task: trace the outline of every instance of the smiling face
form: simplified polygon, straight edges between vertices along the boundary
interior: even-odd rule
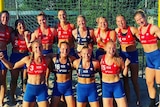
[[[23,20],[20,19],[15,22],[15,27],[18,31],[19,32],[24,32],[25,30],[25,24]]]
[[[101,29],[108,29],[108,23],[106,18],[102,17],[101,16],[98,20],[98,27]]]
[[[47,25],[45,16],[41,15],[37,16],[37,21],[40,26],[46,26]]]
[[[142,27],[146,25],[147,25],[147,21],[145,16],[140,13],[137,13],[134,18],[137,24]]]
[[[82,59],[85,60],[89,61],[91,58],[91,50],[89,48],[85,47],[84,49],[83,47],[80,53]]]
[[[122,29],[126,28],[126,21],[124,17],[122,16],[117,16],[116,19],[116,23],[118,27],[118,28],[122,28]]]
[[[39,45],[41,44],[37,41],[34,41],[31,46],[32,52],[35,54],[33,55],[40,56],[42,55],[42,45]]]
[[[58,18],[60,22],[66,22],[66,17],[67,19],[66,12],[64,10],[60,10],[58,13]]]
[[[3,25],[7,25],[9,20],[9,14],[5,12],[1,14],[1,22]]]
[[[84,16],[78,16],[77,19],[77,25],[81,28],[86,27],[86,21]]]
[[[69,50],[69,45],[67,43],[63,43],[63,41],[60,45],[60,53],[61,57],[67,57],[69,53],[70,49]]]
[[[111,56],[111,57],[115,56],[116,52],[116,46],[114,42],[110,42],[110,40],[106,45],[105,50],[107,55]]]

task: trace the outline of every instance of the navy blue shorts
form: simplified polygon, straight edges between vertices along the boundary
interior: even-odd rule
[[[4,64],[0,61],[0,70],[6,70],[7,69]],[[8,60],[7,50],[3,51],[0,51],[1,52],[3,52],[4,56],[5,59]]]
[[[138,63],[139,62],[138,59],[138,51],[136,50],[132,52],[128,52],[120,51],[119,55],[123,58],[124,62],[127,58],[132,62],[130,63]]]
[[[47,50],[44,50],[42,51],[43,55],[46,55],[50,53],[53,53],[53,50],[51,49]]]
[[[70,80],[63,83],[60,83],[54,82],[53,92],[52,96],[59,96],[64,95],[65,96],[69,96],[73,95],[72,85],[72,81]]]
[[[10,57],[10,62],[14,64],[18,61],[22,59],[23,57],[28,56],[28,55],[27,51],[26,53],[15,53],[13,51]],[[25,64],[22,68],[19,69],[26,69],[27,68]]]
[[[26,86],[26,90],[24,94],[24,99],[23,97],[24,101],[29,102],[35,102],[35,101],[39,102],[44,101],[48,101],[48,89],[46,85],[46,84],[35,85],[31,84],[27,84]]]
[[[99,49],[97,49],[96,52],[96,58],[98,61],[99,56],[106,54],[106,52],[101,48]]]
[[[154,51],[149,53],[145,53],[146,59],[146,66],[153,69],[157,69],[160,70],[160,50],[156,50]]]
[[[102,97],[105,98],[121,98],[125,96],[124,88],[121,81],[119,80],[118,82],[112,83],[108,83],[102,82]]]
[[[84,84],[78,83],[77,88],[77,101],[80,102],[94,102],[99,100],[97,89],[96,83],[86,84]]]

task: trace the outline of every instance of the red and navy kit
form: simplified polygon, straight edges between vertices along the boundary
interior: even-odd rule
[[[16,37],[14,41],[12,43],[13,49],[17,50],[26,51],[28,50],[25,40],[22,40],[17,37]]]
[[[58,39],[67,39],[72,38],[72,28],[69,22],[68,24],[68,29],[66,30],[63,29],[59,23],[58,26]]]
[[[152,25],[150,24],[149,23],[146,33],[142,34],[142,26],[140,29],[140,35],[139,33],[140,37],[140,40],[141,44],[156,44],[157,42],[157,37],[153,36],[155,35],[150,34],[150,29]]]
[[[43,57],[42,62],[41,64],[36,64],[35,61],[32,61],[29,67],[28,68],[28,72],[27,70],[28,74],[36,75],[43,74],[45,74],[46,73],[47,67],[45,59]]]
[[[106,38],[105,39],[101,38],[103,43],[105,43],[105,44],[111,39],[109,35],[110,35],[110,31],[112,30],[109,30],[106,35]],[[100,36],[100,29],[98,29],[98,32],[96,38],[99,38]],[[103,46],[99,43],[96,44],[101,48],[103,48]]]
[[[7,31],[3,32],[0,31],[0,41],[4,42],[8,42],[10,38],[10,34],[9,29],[6,25],[6,29],[5,30]]]
[[[42,44],[53,44],[54,40],[54,36],[51,31],[50,27],[48,27],[48,35],[46,35],[42,34],[42,32],[40,28],[38,28],[38,38],[40,38],[42,42]]]
[[[117,64],[113,63],[112,65],[107,65],[105,61],[105,55],[103,55],[103,56],[100,63],[101,65],[101,71],[106,74],[119,74],[120,70],[120,68]]]
[[[130,27],[128,27],[128,29],[126,30],[128,30],[126,34],[123,34],[121,30],[120,28],[118,32],[118,37],[120,44],[135,44],[135,38],[132,33],[130,29]]]

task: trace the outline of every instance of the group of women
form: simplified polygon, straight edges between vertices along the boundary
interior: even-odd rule
[[[72,24],[68,22],[65,10],[59,10],[58,14],[59,24],[54,28],[48,26],[45,13],[41,13],[37,16],[37,20],[39,27],[32,33],[26,30],[24,21],[20,19],[16,20],[15,25],[15,31],[7,25],[9,18],[9,14],[6,10],[1,12],[0,37],[0,61],[1,65],[0,80],[0,106],[3,106],[4,102],[3,103],[6,89],[6,79],[7,67],[11,72],[11,76],[10,93],[12,102],[16,102],[14,96],[16,88],[18,76],[20,71],[23,71],[23,80],[27,83],[23,99],[23,107],[34,107],[36,101],[39,107],[58,107],[59,102],[63,96],[68,107],[85,107],[88,101],[91,107],[100,107],[99,98],[97,90],[95,75],[98,71],[100,75],[102,88],[102,101],[104,107],[113,107],[113,100],[115,99],[118,107],[128,107],[129,97],[128,70],[129,68],[131,72],[131,79],[133,84],[137,99],[135,102],[137,106],[140,106],[140,92],[138,82],[138,52],[136,46],[136,40],[141,43],[145,53],[147,65],[146,66],[146,79],[150,100],[150,107],[155,107],[156,91],[154,85],[154,80],[160,89],[160,80],[158,79],[160,66],[158,55],[160,54],[157,44],[160,30],[157,26],[148,23],[145,14],[142,10],[136,11],[134,18],[136,22],[139,25],[138,30],[136,27],[128,26],[125,17],[119,14],[116,18],[117,29],[113,30],[108,27],[108,20],[104,17],[100,17],[96,19],[98,28],[94,29],[86,26],[86,20],[84,16],[80,15],[77,18],[77,28]],[[48,80],[50,72],[55,73],[55,78],[52,97],[50,103],[48,100],[48,94],[47,90]],[[78,83],[76,89],[76,102],[73,94],[72,83],[72,73],[77,71]],[[12,52],[9,62],[7,56],[7,44],[12,43]],[[53,52],[52,47],[54,43],[57,43],[58,52]],[[116,45],[118,39],[120,47],[119,56],[116,50]],[[95,57],[93,52],[94,48],[94,45],[97,45],[96,53]],[[124,85],[120,78],[120,72],[122,74],[124,81]]]

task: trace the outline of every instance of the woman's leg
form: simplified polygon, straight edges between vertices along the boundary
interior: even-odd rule
[[[100,107],[99,102],[100,101],[96,101],[94,102],[89,102],[90,106],[91,107]]]
[[[156,75],[154,74],[156,74],[155,70],[147,67],[145,73],[146,73],[145,77],[146,75],[146,82],[147,86],[150,99],[150,105],[154,105],[155,104],[156,94],[156,90],[154,86],[155,77]]]
[[[7,88],[6,83],[6,78],[7,70],[1,70],[0,73],[0,106],[4,105],[3,104],[4,99],[6,91],[6,86]]]
[[[113,107],[113,98],[103,98],[103,107]]]
[[[11,76],[10,89],[11,102],[14,103],[15,103],[15,98],[14,97],[17,86],[17,82],[19,74],[19,70],[11,70]]]
[[[138,64],[130,64],[131,75],[131,79],[133,86],[137,99],[137,103],[140,103],[140,93],[138,81],[138,74],[139,68]]]
[[[73,96],[65,96],[66,104],[67,102],[67,107],[75,107],[75,100]]]
[[[23,101],[23,107],[34,107],[35,103],[36,102],[27,102]]]
[[[38,102],[38,107],[49,107],[48,101],[40,101],[42,102]],[[53,106],[56,107],[58,106]]]
[[[58,105],[60,101],[60,96],[53,96],[51,100],[51,102],[50,107],[58,107]]]
[[[126,97],[121,97],[123,98],[116,98],[115,100],[117,104],[117,107],[128,107]]]

